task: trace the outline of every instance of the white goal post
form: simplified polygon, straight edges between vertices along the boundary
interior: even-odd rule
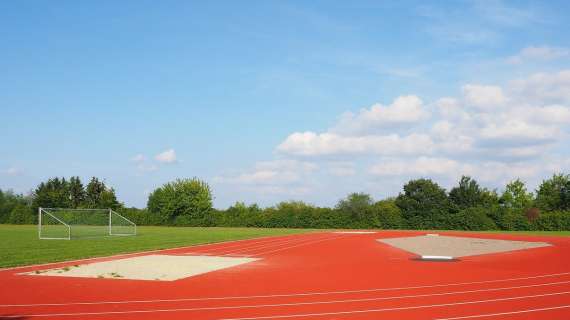
[[[138,234],[136,224],[120,214],[111,209],[79,209],[57,208],[40,208],[38,210],[38,235],[39,239],[54,239],[67,240],[85,238],[111,236],[129,236]]]

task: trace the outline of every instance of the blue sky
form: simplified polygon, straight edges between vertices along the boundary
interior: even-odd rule
[[[329,206],[350,192],[369,192],[377,199],[398,194],[402,184],[410,178],[429,177],[450,188],[461,174],[471,174],[487,187],[500,189],[507,181],[520,176],[532,189],[545,177],[560,171],[570,172],[570,36],[569,1],[438,1],[430,3],[422,1],[252,1],[247,3],[232,1],[193,2],[189,1],[91,1],[0,1],[0,106],[1,122],[0,188],[27,193],[41,181],[54,176],[100,177],[116,189],[120,199],[130,206],[144,207],[149,191],[172,179],[196,176],[212,184],[216,207],[226,207],[237,200],[269,206],[281,200],[296,199]]]

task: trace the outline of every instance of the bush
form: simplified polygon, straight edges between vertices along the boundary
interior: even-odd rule
[[[212,195],[208,184],[196,178],[192,179],[179,179],[173,182],[170,182],[158,188],[151,193],[149,197],[147,207],[151,213],[159,215],[164,223],[170,223],[175,222],[180,215],[189,217],[180,221],[197,221],[203,219],[212,209]]]
[[[570,230],[570,211],[558,211],[554,212],[543,213],[533,222],[532,226],[534,230],[549,231],[555,231]]]
[[[406,222],[402,216],[401,210],[396,205],[394,199],[389,199],[385,200],[379,201],[374,204],[373,209],[376,215],[380,225],[384,229],[401,229],[406,227]]]
[[[497,227],[493,220],[487,214],[486,208],[476,207],[465,209],[451,216],[448,223],[449,229],[466,230],[493,230],[497,229]]]

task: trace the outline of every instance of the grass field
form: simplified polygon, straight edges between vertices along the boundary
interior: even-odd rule
[[[198,244],[268,236],[272,236],[310,232],[313,230],[287,229],[231,228],[200,228],[178,227],[138,227],[138,235],[130,237],[107,237],[71,240],[38,240],[37,226],[27,225],[0,225],[0,268],[85,258],[157,249],[161,249]]]
[[[30,225],[0,225],[0,268],[69,260],[149,250],[169,248],[199,244],[250,238],[312,232],[310,229],[271,229],[249,228],[201,228],[179,227],[138,227],[138,235],[133,237],[107,237],[70,240],[39,240],[37,236],[37,227]],[[548,232],[539,231],[519,232],[497,231],[488,231],[494,233],[499,232],[513,234],[544,235],[557,236],[570,236],[570,231]]]

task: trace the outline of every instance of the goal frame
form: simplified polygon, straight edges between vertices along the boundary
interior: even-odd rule
[[[106,209],[82,209],[60,208],[50,208],[38,207],[38,238],[41,240],[71,240],[72,230],[73,225],[65,222],[50,212],[49,210],[65,210],[84,211],[107,210],[108,219],[107,230],[108,236],[137,236],[137,225],[133,222],[127,218],[120,214],[110,208]],[[42,217],[44,213],[48,215],[67,229],[67,237],[53,237],[42,235]],[[128,224],[132,226],[134,231],[133,233],[127,233],[113,232],[113,214],[117,216]]]

